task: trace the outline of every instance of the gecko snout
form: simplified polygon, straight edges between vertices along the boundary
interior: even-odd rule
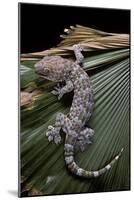
[[[37,62],[34,66],[36,74],[37,72],[39,75],[42,71],[42,66],[38,63]]]
[[[37,63],[33,66],[35,67],[35,72],[40,75],[44,77],[47,76],[49,76],[50,72],[50,70],[42,65],[43,64]]]

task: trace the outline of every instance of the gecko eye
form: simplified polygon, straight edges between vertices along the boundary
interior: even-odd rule
[[[47,75],[50,71],[48,68],[44,68],[44,74]]]

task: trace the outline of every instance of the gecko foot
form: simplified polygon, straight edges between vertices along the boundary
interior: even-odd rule
[[[62,88],[64,87],[60,87],[59,83],[55,88],[54,86],[54,91],[53,89],[51,93],[58,96],[58,100],[60,100],[64,94],[63,89]]]
[[[80,151],[84,151],[87,145],[92,143],[91,138],[94,134],[94,130],[93,130],[90,128],[85,128],[85,129],[81,131],[77,139],[76,145],[82,150]]]
[[[46,135],[48,138],[49,142],[54,141],[55,144],[59,144],[61,141],[61,137],[59,131],[59,129],[57,128],[52,127],[54,126],[48,126],[48,132],[47,130]]]
[[[78,44],[74,44],[76,45],[73,45],[73,49],[76,57],[76,63],[79,64],[83,62],[81,61],[85,58],[84,57],[81,52],[83,49],[82,45]]]
[[[78,51],[82,51],[83,49],[82,45],[79,43],[74,45],[73,44],[73,49]]]

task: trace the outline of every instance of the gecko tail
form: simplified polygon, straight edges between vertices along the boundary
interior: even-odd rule
[[[112,161],[104,167],[98,170],[94,171],[87,171],[81,168],[75,163],[73,154],[74,150],[74,149],[73,145],[67,144],[65,144],[65,160],[67,167],[69,170],[69,171],[78,176],[88,178],[94,178],[98,177],[106,172],[111,169],[114,164],[120,157],[124,149],[122,148],[118,155],[116,155]]]

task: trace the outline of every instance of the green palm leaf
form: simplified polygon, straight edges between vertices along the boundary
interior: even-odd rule
[[[43,195],[53,194],[95,192],[106,191],[125,190],[129,190],[130,184],[129,175],[130,171],[129,160],[129,89],[130,83],[129,79],[130,75],[129,60],[129,45],[126,41],[126,35],[121,41],[125,41],[125,45],[119,42],[118,49],[117,46],[117,40],[115,46],[105,48],[105,49],[86,47],[85,58],[83,63],[83,67],[87,72],[91,78],[95,100],[95,106],[93,114],[91,118],[87,124],[95,130],[95,135],[93,140],[93,144],[89,146],[84,152],[76,152],[75,159],[79,166],[88,170],[101,168],[106,164],[124,147],[124,152],[119,161],[115,164],[111,170],[104,175],[96,179],[83,179],[70,174],[65,167],[63,152],[64,135],[63,138],[63,143],[59,146],[49,143],[45,135],[48,125],[53,124],[55,120],[56,113],[60,111],[67,113],[71,105],[72,98],[72,94],[68,94],[63,97],[61,101],[58,101],[56,97],[51,94],[54,83],[48,81],[44,81],[35,74],[33,66],[37,59],[43,56],[47,52],[36,53],[36,57],[34,54],[22,55],[21,68],[21,91],[31,95],[31,103],[21,107],[21,163],[21,172],[22,180],[21,191],[23,196],[44,194]],[[108,34],[83,27],[77,26],[71,30],[59,46],[63,47],[67,41],[66,48],[64,48],[64,55],[70,54],[72,42],[72,35],[74,42],[76,34],[81,32],[80,37],[83,43],[89,36],[89,32],[93,33],[94,37],[98,34],[102,37]],[[58,47],[53,50],[49,49],[50,54],[59,54]],[[109,34],[111,36],[117,34]]]

